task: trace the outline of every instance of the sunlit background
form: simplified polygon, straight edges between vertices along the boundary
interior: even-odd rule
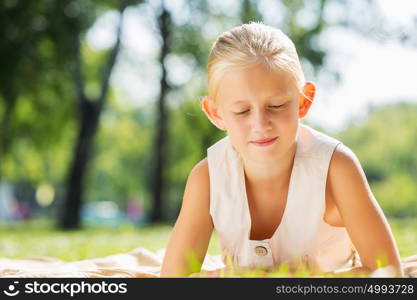
[[[0,222],[5,230],[14,226],[28,229],[46,224],[56,229],[103,228],[138,228],[159,224],[168,225],[162,245],[178,213],[187,176],[192,167],[206,155],[206,149],[224,135],[210,124],[200,110],[199,101],[206,92],[206,63],[211,44],[220,33],[244,22],[259,21],[282,29],[296,44],[307,79],[317,83],[318,93],[310,113],[302,122],[340,139],[356,153],[362,164],[374,194],[390,221],[405,254],[416,252],[417,178],[417,37],[417,3],[413,1],[273,0],[149,1],[34,1],[4,0],[0,6],[0,60]],[[25,251],[2,244],[0,251],[11,256],[25,255]],[[63,256],[69,259],[82,258],[78,256]]]

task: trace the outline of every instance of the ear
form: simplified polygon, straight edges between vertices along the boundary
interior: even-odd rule
[[[226,130],[225,128],[223,119],[219,113],[219,112],[218,108],[214,102],[210,97],[206,96],[201,100],[201,105],[202,109],[208,118],[211,122],[213,124],[218,128],[221,130]]]
[[[308,82],[304,85],[303,89],[303,93],[300,95],[299,104],[299,118],[302,118],[306,116],[314,100],[315,95],[316,91],[316,87],[313,82]]]

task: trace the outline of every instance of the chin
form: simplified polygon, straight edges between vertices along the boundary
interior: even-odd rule
[[[280,158],[281,155],[279,153],[276,148],[274,149],[265,149],[260,147],[260,149],[252,149],[247,153],[251,160],[255,161],[264,162],[275,161]]]

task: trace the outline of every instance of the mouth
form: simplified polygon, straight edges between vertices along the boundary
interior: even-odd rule
[[[272,138],[263,139],[259,140],[249,142],[251,143],[258,146],[267,146],[273,144],[278,138],[279,137],[274,137]]]

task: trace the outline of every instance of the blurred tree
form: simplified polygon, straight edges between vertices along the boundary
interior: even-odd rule
[[[174,14],[170,15],[169,35],[167,39],[169,50],[165,55],[164,65],[172,67],[165,70],[166,81],[169,88],[165,92],[167,110],[165,116],[167,126],[165,137],[167,139],[165,147],[154,150],[164,149],[164,153],[158,154],[163,156],[164,167],[157,166],[154,159],[155,169],[160,175],[153,175],[153,194],[151,214],[153,221],[164,221],[176,218],[179,204],[187,175],[192,165],[205,156],[206,148],[214,142],[221,132],[210,124],[200,110],[199,99],[196,99],[196,94],[202,94],[201,82],[205,82],[205,68],[207,61],[207,57],[211,42],[202,34],[202,30],[210,18],[210,11],[207,1],[186,2],[177,10],[188,16],[187,20]],[[177,71],[182,65],[190,69],[192,82],[179,80],[183,83],[177,83],[173,78],[185,76]],[[176,9],[172,7],[164,7],[168,13]],[[193,133],[191,142],[185,137],[190,137],[189,130]],[[169,64],[174,61],[179,64]]]
[[[23,188],[33,193],[39,183],[45,181],[57,185],[61,175],[67,167],[65,164],[67,155],[66,146],[71,140],[71,126],[73,126],[73,101],[74,95],[69,71],[73,60],[71,45],[68,41],[68,34],[81,28],[88,28],[94,19],[96,10],[92,9],[91,1],[65,1],[53,2],[44,0],[38,1],[26,1],[6,0],[0,7],[1,38],[0,47],[0,55],[2,62],[0,73],[0,174],[1,180],[12,181],[18,190]]]
[[[400,44],[406,47],[417,48],[417,35],[413,33],[417,30],[417,17],[413,18],[412,22],[409,23],[392,21],[396,18],[389,18],[389,14],[381,9],[381,1],[377,0],[372,0],[351,2],[344,0],[327,0],[339,6],[345,13],[341,14],[337,23],[332,25],[341,25],[368,39],[373,40],[378,43],[395,42]],[[366,11],[366,15],[362,13]]]
[[[168,139],[167,131],[168,115],[166,105],[166,97],[170,87],[167,81],[167,72],[165,62],[168,54],[170,50],[172,26],[170,12],[165,8],[164,0],[161,3],[161,12],[158,18],[158,23],[161,42],[161,51],[159,59],[161,69],[160,88],[160,92],[158,100],[158,111],[156,123],[156,132],[154,146],[154,154],[151,181],[151,186],[153,198],[150,220],[151,222],[155,222],[164,220],[162,208],[162,200],[165,187],[164,170],[166,166],[165,159],[167,155],[167,147]]]
[[[417,181],[417,140],[417,107],[415,103],[400,102],[381,106],[370,107],[367,115],[360,119],[355,119],[337,136],[355,152],[362,164],[376,198],[380,203],[387,215],[398,217],[415,217],[417,213],[417,207],[414,202],[417,197],[416,185],[412,183]]]
[[[327,25],[326,21],[324,17],[324,13],[326,6],[330,1],[326,0],[317,0],[313,2],[316,7],[315,12],[310,14],[314,16],[314,21],[310,22],[310,26],[307,26],[300,24],[303,20],[299,17],[301,10],[308,9],[308,4],[312,5],[312,1],[298,0],[293,1],[289,0],[282,0],[286,8],[286,12],[283,18],[283,30],[291,39],[294,43],[300,59],[309,62],[315,71],[319,70],[323,65],[326,52],[320,48],[316,41],[318,37],[326,27]]]
[[[169,80],[169,75],[178,76],[176,70],[167,68],[169,60],[177,60],[191,68],[193,73],[198,73],[204,71],[211,42],[202,35],[201,30],[210,17],[210,13],[207,1],[200,1],[183,3],[181,11],[188,15],[188,19],[172,20],[177,16],[172,14],[173,7],[167,7],[163,0],[161,12],[158,18],[159,30],[161,41],[161,52],[159,58],[162,70],[160,82],[161,90],[158,101],[157,131],[154,144],[155,153],[153,161],[153,174],[150,178],[152,190],[151,221],[165,221],[176,215],[178,202],[181,197],[186,176],[173,175],[172,170],[178,170],[178,166],[182,165],[185,170],[189,170],[189,165],[182,164],[181,159],[191,163],[190,158],[198,158],[213,141],[217,134],[217,129],[209,125],[208,121],[204,119],[202,123],[194,121],[195,111],[199,109],[199,103],[192,99],[192,105],[187,106],[193,110],[185,119],[189,127],[183,128],[184,123],[177,114],[178,109],[185,112],[181,107],[186,93],[185,84],[177,84]],[[196,133],[193,141],[199,154],[195,157],[193,150],[177,151],[179,145],[183,146],[187,144],[183,138],[185,130],[191,130]],[[201,88],[195,88],[189,91],[189,97],[195,97],[196,93],[201,93]],[[203,76],[198,76],[199,80],[205,80]],[[171,109],[168,104],[168,100],[172,104]]]
[[[18,1],[6,0],[0,7],[0,56],[3,64],[0,70],[0,153],[0,178],[4,172],[4,165],[6,157],[10,152],[16,140],[30,140],[30,146],[40,151],[44,150],[49,146],[51,141],[58,141],[65,126],[71,118],[71,106],[68,100],[72,97],[68,74],[65,70],[70,67],[71,53],[67,47],[63,32],[70,30],[75,26],[74,15],[75,8],[67,1],[54,2],[46,1]],[[79,26],[86,27],[91,23],[92,16],[89,7],[89,3],[85,3],[85,10],[78,20]]]
[[[149,201],[145,202],[149,197],[148,176],[149,178],[149,164],[152,146],[151,141],[152,134],[153,120],[144,120],[144,116],[149,115],[154,107],[152,103],[144,107],[133,109],[125,104],[120,102],[116,97],[111,94],[105,110],[102,115],[100,129],[98,133],[95,145],[95,150],[94,165],[88,175],[86,182],[86,201],[111,201],[116,203],[121,208],[126,207],[128,201],[133,199],[144,206],[149,206]]]
[[[67,123],[73,121],[72,114],[74,103],[78,110],[79,131],[76,141],[73,158],[68,177],[66,201],[61,212],[60,227],[74,228],[79,226],[79,211],[82,200],[83,182],[93,138],[95,134],[100,114],[106,100],[110,75],[120,46],[120,25],[116,43],[103,64],[103,75],[100,84],[101,88],[96,98],[85,93],[86,81],[82,75],[82,52],[84,52],[81,42],[87,29],[91,26],[96,17],[103,11],[117,7],[122,15],[125,8],[136,1],[108,0],[98,4],[93,1],[25,1],[8,0],[0,8],[2,42],[0,48],[3,66],[0,70],[0,112],[2,116],[0,124],[0,161],[3,163],[6,155],[12,148],[14,142],[25,141],[28,147],[32,147],[41,153],[50,151],[63,134]],[[4,169],[3,164],[0,167],[0,174]],[[25,175],[18,180],[24,180]],[[10,170],[10,164],[6,166]]]
[[[81,31],[74,31],[71,36],[75,58],[73,73],[74,79],[76,86],[77,103],[79,114],[79,129],[67,183],[67,194],[59,220],[61,228],[70,229],[80,227],[80,213],[83,197],[85,176],[87,169],[87,165],[90,155],[100,116],[106,101],[109,88],[109,84],[110,76],[116,60],[119,51],[122,31],[123,13],[129,3],[128,1],[119,1],[119,7],[120,19],[117,26],[116,43],[110,51],[108,55],[108,59],[103,68],[104,69],[100,85],[100,91],[98,97],[94,99],[87,96],[85,92],[85,81],[82,72],[81,45]]]
[[[263,20],[262,16],[259,11],[256,2],[249,0],[243,0],[240,11],[240,18],[242,23],[247,23],[259,21]]]

